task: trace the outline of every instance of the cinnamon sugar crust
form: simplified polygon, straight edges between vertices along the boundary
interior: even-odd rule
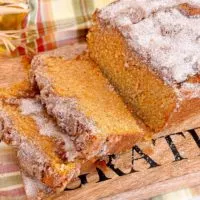
[[[176,1],[167,0],[161,1],[156,0],[152,1],[146,0],[135,0],[133,1],[121,0],[101,10],[98,15],[100,21],[107,22],[115,28],[117,28],[123,36],[130,48],[141,56],[143,61],[147,63],[150,69],[157,73],[164,81],[170,84],[176,83],[180,83],[188,79],[188,77],[193,76],[199,73],[200,63],[200,43],[198,42],[200,29],[200,6],[198,2],[190,0]],[[107,23],[103,23],[104,26]]]

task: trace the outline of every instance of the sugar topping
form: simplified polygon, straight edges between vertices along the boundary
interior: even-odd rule
[[[33,199],[37,199],[38,194],[40,193],[38,192],[44,191],[46,193],[50,193],[51,191],[51,189],[46,186],[41,182],[35,179],[30,177],[24,173],[22,173],[22,176],[23,180],[26,193],[26,196],[27,194],[28,198]]]
[[[118,24],[119,20],[121,23],[119,24],[125,24],[128,22],[137,23],[143,19],[143,18],[147,18],[151,13],[156,11],[157,10],[162,8],[171,7],[180,3],[186,2],[183,0],[120,0],[113,3],[101,10],[100,14],[100,18],[105,19],[103,20],[108,20],[112,23]]]
[[[199,5],[199,0],[119,0],[115,2],[102,9],[100,13],[100,18],[104,20],[108,20],[112,23],[116,25],[119,22],[121,22],[120,25],[126,24],[128,22],[137,23],[143,19],[146,18],[153,13],[159,10],[179,5],[179,4],[188,3],[191,5]]]
[[[185,84],[184,82],[179,90],[174,90],[176,91],[178,96],[182,99],[189,99],[200,98],[200,83],[191,83],[185,82]]]
[[[40,102],[36,100],[32,99],[22,99],[21,102],[20,108],[23,115],[27,115],[32,117],[35,121],[39,129],[41,135],[44,135],[49,137],[53,137],[57,139],[59,139],[64,142],[64,148],[67,155],[66,156],[68,159],[68,161],[72,161],[75,157],[76,155],[76,151],[73,143],[67,134],[64,134],[58,126],[56,126],[56,124],[52,118],[46,115],[45,114],[44,110]]]
[[[38,103],[40,102],[33,99],[23,99],[21,102],[21,106],[20,108],[22,112],[23,115],[27,115],[34,114],[42,112],[42,104]]]
[[[194,7],[200,6],[200,0],[121,0],[107,7],[100,11],[100,18],[111,23],[111,24],[119,29],[127,41],[129,46],[141,55],[146,62],[150,65],[151,69],[163,78],[168,84],[184,82],[190,76],[197,75],[200,71],[200,15],[195,15],[189,16],[178,8],[179,3],[186,3]]]

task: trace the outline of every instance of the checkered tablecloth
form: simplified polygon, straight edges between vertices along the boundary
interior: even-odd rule
[[[85,37],[85,36],[90,25],[90,19],[92,14],[96,8],[101,8],[114,0],[28,0],[30,1],[22,0],[0,0],[0,56],[7,54],[15,56],[22,54],[32,54],[53,49],[73,42]],[[0,146],[0,200],[20,200],[26,198],[22,180],[16,161],[15,151],[11,148],[1,143]],[[172,193],[154,198],[154,200],[189,200],[200,193],[200,188],[181,190],[175,193]]]

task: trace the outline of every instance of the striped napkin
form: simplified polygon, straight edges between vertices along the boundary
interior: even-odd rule
[[[25,192],[23,184],[21,175],[19,171],[19,169],[17,165],[16,154],[14,150],[8,146],[2,143],[0,143],[0,200],[8,200],[12,199],[19,200],[25,199]]]
[[[32,54],[57,48],[64,45],[78,41],[84,38],[90,25],[91,16],[96,8],[100,8],[110,3],[115,0],[39,0],[35,1],[17,0],[0,0],[0,55],[9,54],[15,56],[22,54]],[[21,175],[17,166],[15,151],[11,148],[0,142],[0,200],[19,200],[26,199],[26,196]],[[200,187],[183,190],[153,198],[153,200],[191,200],[200,193]]]

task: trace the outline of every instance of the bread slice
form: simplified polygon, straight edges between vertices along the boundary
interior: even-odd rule
[[[34,71],[35,79],[39,87],[41,99],[46,106],[48,113],[53,116],[57,120],[57,124],[69,134],[75,144],[77,150],[82,158],[90,159],[108,154],[117,153],[129,149],[139,140],[144,137],[146,131],[137,119],[134,118],[131,113],[105,77],[101,73],[97,65],[89,58],[87,54],[84,54],[76,58],[67,60],[57,57],[49,57],[44,59],[39,57],[34,58],[32,64]]]
[[[9,99],[14,98],[14,99],[18,98],[22,98],[33,97],[38,92],[37,89],[36,84],[35,84],[31,81],[31,77],[30,64],[32,58],[27,56],[22,56],[13,58],[9,57],[0,57],[0,99]],[[54,56],[61,56],[66,58],[70,58],[77,55],[82,52],[86,49],[86,43],[84,42],[80,42],[82,43],[77,43],[69,45],[64,46],[54,50],[38,54],[42,57],[49,56],[49,55]]]
[[[23,170],[22,172],[22,178],[24,185],[25,192],[28,200],[43,199],[56,199],[56,196],[60,194],[59,193],[57,194],[50,188],[45,185],[40,181],[23,173]],[[80,172],[80,176],[83,175],[90,173],[94,173],[96,172],[96,168],[98,165],[96,161],[95,163],[92,161],[86,161],[88,162],[84,162],[81,166]],[[67,185],[67,188],[73,188],[74,184],[80,181],[80,177],[78,177],[74,179]],[[105,160],[104,164],[106,162]],[[101,162],[103,162],[102,160]]]
[[[15,98],[32,97],[34,96],[36,92],[35,88],[31,85],[30,80],[30,76],[29,72],[30,68],[30,60],[29,58],[25,56],[20,56],[22,57],[10,58],[0,57],[0,72],[1,70],[0,77],[0,98],[2,99]]]
[[[30,73],[30,80],[31,84],[33,87],[37,87],[37,83],[35,82],[34,73],[35,68],[39,65],[41,61],[51,56],[52,57],[61,57],[65,59],[71,59],[83,53],[87,49],[87,45],[85,41],[79,41],[81,42],[76,42],[72,44],[69,44],[59,48],[52,50],[43,52],[39,54],[34,56],[34,65],[31,66]]]
[[[78,175],[80,170],[80,163],[77,159],[75,161],[76,153],[73,143],[66,134],[63,133],[56,125],[52,118],[49,117],[45,112],[40,102],[35,99],[21,99],[9,103],[11,104],[2,103],[0,107],[0,117],[2,138],[4,142],[15,147],[17,150],[17,155],[20,167],[23,172],[43,183],[53,190],[63,189],[70,180]]]
[[[118,91],[125,101],[134,111],[153,131],[158,132],[160,131],[171,132],[181,131],[199,126],[200,120],[199,114],[200,110],[200,81],[199,77],[200,67],[200,42],[199,38],[200,26],[200,8],[198,3],[194,0],[179,1],[165,0],[157,0],[153,1],[143,0],[120,0],[96,12],[93,17],[93,24],[87,37],[88,45],[90,56],[100,67],[103,72]]]

